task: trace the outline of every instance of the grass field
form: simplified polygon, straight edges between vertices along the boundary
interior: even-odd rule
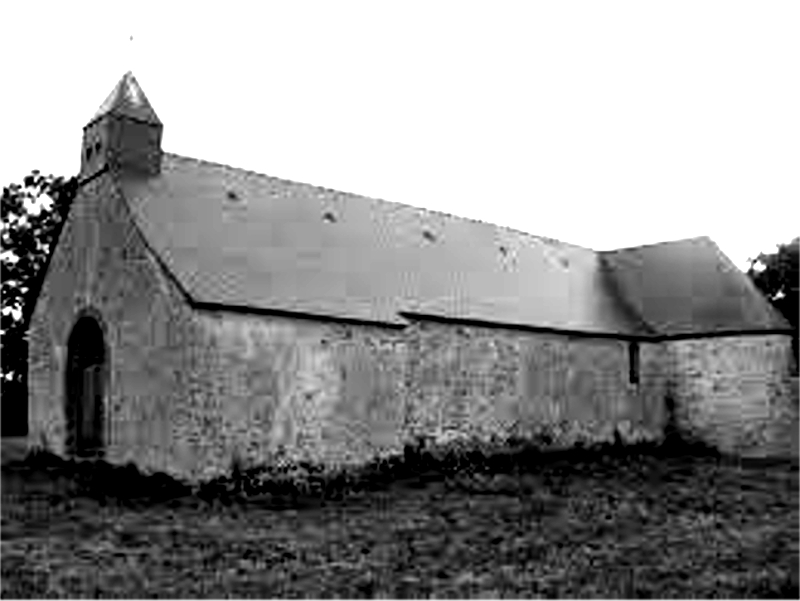
[[[3,467],[2,516],[2,597],[220,598],[368,597],[517,597],[798,598],[798,475],[796,463],[740,464],[709,457],[690,459],[596,455],[578,460],[558,456],[525,469],[419,478],[335,501],[283,504],[265,498],[224,505],[200,501],[191,496],[169,502],[142,502],[135,506],[80,494],[65,480],[39,470]]]

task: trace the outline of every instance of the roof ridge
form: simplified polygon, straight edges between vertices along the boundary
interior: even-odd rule
[[[704,240],[714,243],[710,237],[706,235],[702,235],[698,236],[688,237],[683,238],[639,245],[624,247],[599,251],[595,251],[601,254],[609,254],[622,251],[635,250],[646,248],[682,243],[691,241]]]
[[[307,186],[316,190],[341,195],[392,205],[399,208],[411,209],[434,215],[438,215],[462,221],[480,224],[530,238],[549,244],[568,246],[596,253],[598,252],[587,247],[545,236],[535,234],[500,224],[471,217],[451,213],[437,209],[432,209],[416,205],[339,190],[315,184],[283,178],[244,168],[236,167],[230,164],[165,152],[164,155],[178,159],[211,166],[224,168],[257,177],[288,184]]]

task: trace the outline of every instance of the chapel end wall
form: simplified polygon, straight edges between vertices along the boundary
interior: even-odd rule
[[[66,457],[66,436],[64,383],[67,339],[78,314],[88,307],[103,322],[109,354],[108,377],[104,404],[104,426],[105,458],[113,463],[136,462],[139,467],[178,474],[191,469],[196,453],[191,447],[193,436],[184,434],[196,419],[184,402],[193,367],[193,316],[173,284],[162,274],[134,224],[127,207],[110,178],[101,176],[84,185],[76,198],[61,235],[32,318],[29,331],[29,421],[31,442],[35,444],[45,439],[52,451]]]
[[[27,333],[28,347],[28,437],[31,444],[45,446],[61,456],[66,455],[66,429],[63,398],[64,392],[64,372],[66,360],[66,344],[72,321],[77,309],[83,302],[82,296],[87,287],[87,279],[93,264],[90,233],[85,216],[86,209],[85,191],[79,190],[64,224],[36,302]]]

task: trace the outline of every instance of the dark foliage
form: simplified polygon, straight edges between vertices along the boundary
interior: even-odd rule
[[[795,330],[793,338],[793,347],[796,363],[798,358],[798,323],[800,319],[800,297],[798,292],[800,275],[800,236],[785,244],[779,244],[776,253],[761,253],[755,258],[750,260],[750,267],[747,273],[759,290],[770,300],[773,305],[787,320]]]
[[[2,436],[22,436],[27,434],[27,391],[26,387],[27,355],[26,329],[45,274],[51,251],[58,237],[78,188],[76,178],[66,179],[34,171],[23,179],[23,185],[13,184],[3,188],[0,218],[0,238],[2,242],[0,265],[2,308],[0,312],[0,345],[2,349],[2,364],[0,368],[2,385]],[[53,202],[40,205],[38,212],[33,208],[42,197],[49,197]]]

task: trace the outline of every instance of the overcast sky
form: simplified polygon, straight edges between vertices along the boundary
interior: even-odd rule
[[[82,129],[125,71],[131,68],[164,125],[164,150],[276,176],[492,222],[600,250],[708,234],[742,268],[747,258],[800,234],[800,1],[582,2],[234,2],[177,3],[0,2],[0,99],[0,184],[18,182],[33,169],[68,177],[78,171]]]

